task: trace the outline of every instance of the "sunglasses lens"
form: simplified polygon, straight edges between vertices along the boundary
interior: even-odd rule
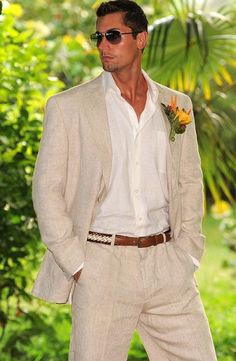
[[[115,30],[110,30],[112,31],[107,31],[105,35],[107,40],[111,43],[113,44],[117,44],[119,43],[121,39],[121,35],[119,31]]]
[[[97,46],[101,43],[103,36],[104,35],[98,32],[95,33],[90,36],[90,38]]]
[[[108,30],[105,34],[106,40],[112,44],[118,44],[121,40],[121,33],[117,30]],[[100,45],[104,36],[103,33],[97,32],[90,36],[90,39],[98,46]]]

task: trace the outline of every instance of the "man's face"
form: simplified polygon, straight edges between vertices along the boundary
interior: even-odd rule
[[[131,69],[139,60],[141,56],[141,52],[138,39],[140,33],[135,40],[132,34],[129,34],[121,36],[121,41],[117,44],[113,44],[109,43],[107,39],[103,36],[102,42],[99,44],[98,49],[104,70],[111,72],[117,72],[121,71],[125,69]],[[127,26],[123,23],[123,14],[119,12],[117,13],[109,14],[102,17],[98,18],[96,26],[97,31],[104,33],[105,32],[112,29],[114,30],[118,30],[121,32],[132,32],[132,29]]]

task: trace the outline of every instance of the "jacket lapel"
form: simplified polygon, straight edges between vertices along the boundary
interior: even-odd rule
[[[84,110],[84,115],[89,124],[93,134],[94,140],[97,146],[100,157],[102,163],[103,173],[106,188],[108,188],[111,170],[112,154],[111,139],[106,108],[104,91],[102,81],[102,74],[91,83],[90,83],[87,89],[87,92],[84,92],[82,101],[82,105]]]
[[[169,140],[170,128],[170,124],[168,119],[161,104],[162,102],[166,105],[170,103],[171,97],[171,92],[163,90],[161,86],[158,83],[159,95],[158,100],[165,126],[167,138],[168,138],[167,149],[167,178],[169,194],[169,206],[170,226],[173,231],[177,215],[178,189],[178,171],[180,158],[181,144],[181,137],[176,136],[175,141]]]
[[[159,97],[158,99],[159,105],[164,122],[168,141],[167,152],[167,167],[168,183],[171,187],[170,191],[174,186],[175,189],[176,183],[175,185],[176,177],[176,170],[177,172],[176,165],[178,164],[179,154],[179,139],[176,138],[174,142],[173,142],[169,140],[170,128],[170,124],[168,119],[161,104],[162,103],[167,104],[170,102],[171,94],[168,94],[168,96],[163,92],[162,88],[158,87],[159,89]]]

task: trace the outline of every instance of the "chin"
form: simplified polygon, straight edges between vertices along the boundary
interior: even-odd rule
[[[118,70],[117,66],[110,64],[105,64],[103,63],[102,65],[104,70],[108,72],[114,72],[114,71]]]

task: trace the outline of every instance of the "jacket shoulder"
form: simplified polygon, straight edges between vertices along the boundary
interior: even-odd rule
[[[176,97],[177,99],[177,105],[180,101],[181,104],[191,104],[191,98],[186,94],[177,90],[175,90],[164,85],[159,83],[155,82],[160,94],[161,94],[162,98],[165,102],[170,103],[170,101],[172,97]]]
[[[78,102],[80,98],[85,96],[90,95],[96,91],[96,88],[101,88],[102,84],[102,74],[99,75],[99,76],[93,79],[81,84],[75,86],[66,90],[60,92],[50,97],[47,101],[47,103],[52,103],[56,102],[57,103],[64,104],[76,100],[76,102]]]

